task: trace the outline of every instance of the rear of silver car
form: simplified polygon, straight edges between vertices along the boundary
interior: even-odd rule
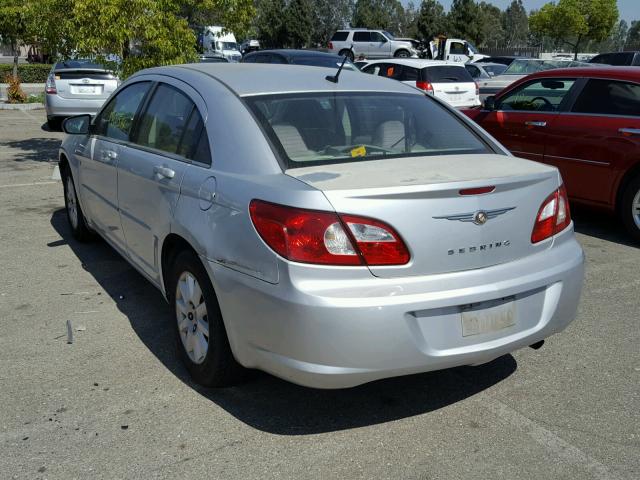
[[[95,115],[119,84],[119,80],[115,75],[104,68],[94,65],[65,66],[63,62],[55,65],[48,77],[45,89],[45,107],[48,120],[53,123],[65,117],[83,114]]]
[[[434,121],[424,139],[421,132],[425,119],[407,120],[411,113],[401,96],[363,100],[365,96],[300,94],[248,101],[284,162],[286,178],[276,189],[244,188],[240,179],[220,181],[220,196],[225,197],[224,186],[243,195],[233,203],[248,205],[255,232],[265,242],[250,255],[262,255],[262,248],[275,254],[276,272],[259,280],[269,270],[267,258],[258,272],[239,272],[249,257],[224,265],[214,261],[207,264],[216,289],[234,353],[242,365],[263,369],[299,384],[323,388],[342,388],[392,376],[483,363],[562,331],[575,316],[583,279],[583,253],[574,236],[560,177],[555,168],[494,153],[477,137],[452,118],[431,116]],[[318,150],[335,132],[330,122],[320,136],[309,117],[316,99],[319,107],[311,118],[335,118],[350,130],[346,149],[330,144]],[[359,123],[381,118],[383,108],[393,116],[393,106],[403,107],[405,124],[416,126],[421,144],[404,142],[407,137],[416,140],[416,133],[401,129],[401,120],[383,120],[370,137],[359,135]],[[349,109],[366,113],[362,117],[344,114]],[[439,130],[450,135],[447,141],[437,134]],[[368,160],[357,160],[362,155],[372,155]]]

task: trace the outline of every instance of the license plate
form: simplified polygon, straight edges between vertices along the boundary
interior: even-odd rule
[[[103,88],[99,85],[73,85],[71,89],[73,94],[100,94]]]
[[[474,304],[463,309],[461,314],[462,324],[462,333],[463,337],[495,332],[509,327],[515,325],[515,303],[513,298],[508,299],[499,300]]]

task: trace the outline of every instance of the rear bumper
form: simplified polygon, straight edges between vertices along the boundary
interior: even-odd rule
[[[47,117],[53,117],[62,116],[66,117],[76,115],[86,114],[95,115],[102,106],[106,100],[105,98],[97,99],[71,99],[63,98],[56,94],[45,94],[45,108]]]
[[[281,270],[279,284],[270,284],[209,261],[205,262],[214,283],[234,354],[243,366],[261,369],[298,384],[319,388],[343,388],[389,377],[486,362],[525,346],[532,344],[564,329],[575,317],[583,281],[584,255],[570,228],[556,239],[553,248],[523,259],[487,268],[463,272],[397,279],[370,278],[353,280],[301,279],[296,272],[297,267]],[[496,332],[462,336],[461,307],[502,298],[514,298],[516,324]]]

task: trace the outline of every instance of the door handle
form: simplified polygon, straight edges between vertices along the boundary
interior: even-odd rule
[[[101,156],[103,160],[109,162],[114,160],[117,159],[118,153],[112,150],[103,150]]]
[[[546,127],[546,122],[544,121],[529,121],[525,122],[526,127],[527,126],[536,127]]]
[[[632,128],[621,128],[617,131],[621,134],[625,136],[640,136],[640,129]]]
[[[159,175],[158,176],[170,179],[174,178],[175,174],[175,171],[167,167],[161,166],[154,166],[153,170],[155,174]]]

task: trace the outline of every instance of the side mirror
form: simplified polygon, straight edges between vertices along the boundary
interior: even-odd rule
[[[62,127],[63,131],[68,134],[85,134],[89,133],[91,121],[91,116],[87,114],[66,118],[63,122]]]
[[[495,96],[490,96],[484,99],[483,109],[490,111],[494,111],[496,108],[496,101]]]

